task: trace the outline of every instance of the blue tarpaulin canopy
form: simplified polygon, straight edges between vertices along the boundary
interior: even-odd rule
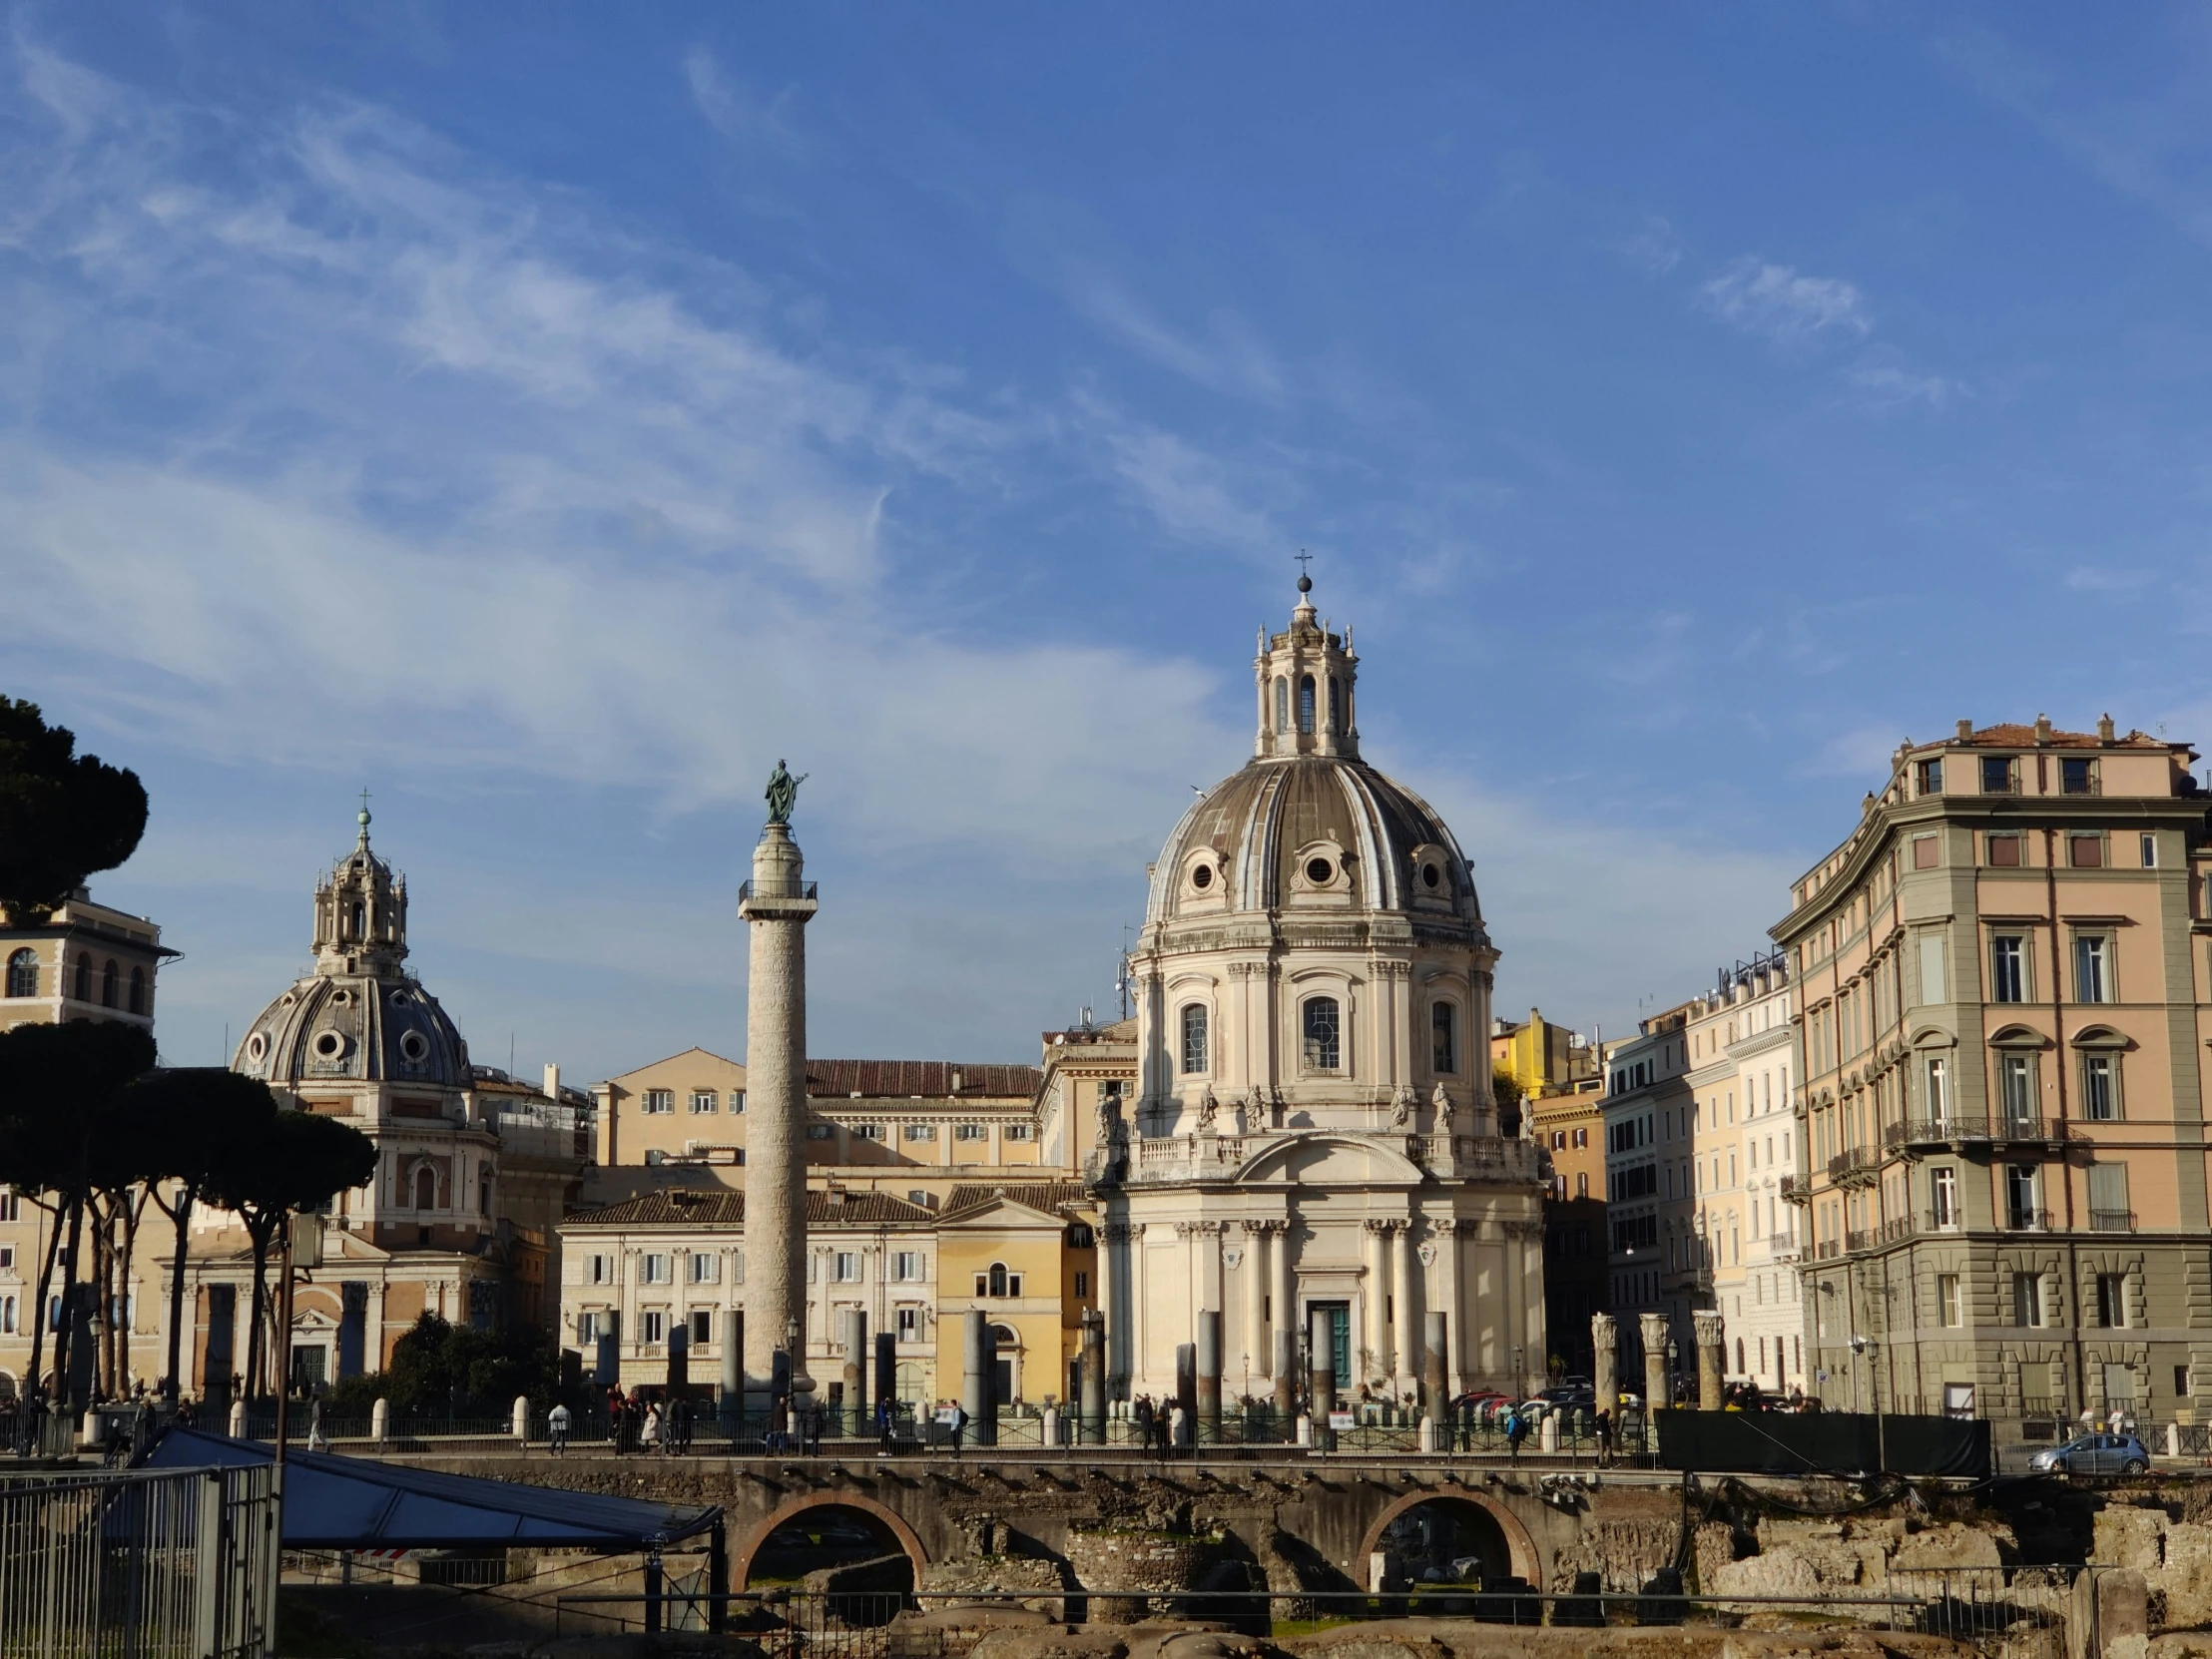
[[[285,1548],[378,1549],[524,1546],[632,1551],[653,1549],[706,1531],[722,1518],[717,1506],[686,1507],[421,1469],[374,1460],[286,1448],[282,1540]],[[173,1427],[161,1436],[142,1458],[142,1467],[200,1468],[270,1462],[274,1451],[270,1445]]]

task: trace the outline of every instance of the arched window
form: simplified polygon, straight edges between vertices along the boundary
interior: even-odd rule
[[[418,1169],[415,1179],[415,1209],[422,1211],[434,1210],[437,1206],[435,1173],[430,1167],[425,1166]]]
[[[365,905],[357,900],[351,907],[351,937],[358,939],[366,939]]]
[[[101,1002],[103,1006],[112,1008],[118,1005],[119,975],[119,965],[115,959],[111,958],[106,961],[102,976]]]
[[[1454,1006],[1447,1002],[1438,1002],[1432,1005],[1431,1031],[1432,1035],[1432,1071],[1447,1076],[1456,1072],[1456,1019]]]
[[[1275,727],[1278,733],[1287,732],[1291,726],[1288,678],[1278,676],[1274,682],[1275,696]],[[2208,883],[2207,893],[2212,895],[2212,883]],[[2212,905],[2212,899],[2208,899],[2208,905]]]
[[[1305,1069],[1312,1071],[1336,1071],[1340,1065],[1340,1005],[1335,997],[1317,996],[1307,1000],[1302,1007],[1302,1056]]]
[[[1206,1073],[1209,1064],[1208,1041],[1208,1010],[1203,1003],[1191,1003],[1184,1006],[1181,1012],[1181,1071],[1186,1074]]]
[[[6,994],[10,997],[35,997],[38,993],[38,964],[36,952],[27,947],[14,951],[8,959],[6,985]]]
[[[144,1015],[147,1011],[147,980],[143,966],[134,966],[130,980],[128,1006],[131,1013]]]
[[[1007,1294],[1008,1276],[1005,1264],[993,1262],[988,1272],[988,1296],[995,1299],[1003,1299]]]
[[[1301,734],[1312,735],[1315,730],[1316,708],[1316,687],[1313,675],[1303,675],[1300,680],[1299,697],[1299,730]]]
[[[1329,678],[1329,729],[1332,734],[1341,734],[1344,729],[1341,688],[1338,678],[1332,674]]]
[[[1578,1172],[1576,1176],[1576,1185],[1575,1198],[1580,1199],[1586,1199],[1589,1195],[1589,1178],[1587,1172]]]
[[[74,992],[75,1001],[90,1002],[92,998],[92,963],[89,954],[81,952],[76,965]]]

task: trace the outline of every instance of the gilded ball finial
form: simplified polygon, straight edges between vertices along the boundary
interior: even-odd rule
[[[1303,595],[1310,593],[1313,586],[1310,576],[1302,574],[1297,583],[1297,589]]]

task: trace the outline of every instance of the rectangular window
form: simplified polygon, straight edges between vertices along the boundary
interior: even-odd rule
[[[2041,1230],[2045,1223],[2039,1203],[2038,1169],[2033,1165],[2009,1165],[2005,1173],[2006,1221],[2011,1230]]]
[[[1912,847],[1913,868],[1928,869],[1937,867],[1939,860],[1939,840],[1937,835],[1932,833],[1913,836]]]
[[[1032,1125],[1025,1123],[1016,1123],[1003,1126],[1001,1130],[1001,1139],[1006,1142],[1029,1142],[1033,1137]]]
[[[2002,1116],[2008,1124],[2022,1123],[2035,1116],[2035,1096],[2032,1058],[2026,1055],[2006,1053],[2000,1056],[1998,1062],[1999,1100]]]
[[[669,1255],[661,1254],[644,1254],[639,1259],[639,1283],[651,1285],[664,1285],[671,1283]]]
[[[1979,770],[1981,794],[2013,794],[2015,784],[2013,760],[2002,757],[1982,757]]]
[[[2111,938],[2103,934],[2077,934],[2074,941],[2076,980],[2076,1000],[2085,1004],[2112,1001]]]
[[[2067,835],[2069,866],[2077,868],[2091,868],[2100,867],[2105,863],[2101,834],[2076,834]]]
[[[896,1337],[899,1344],[912,1344],[921,1340],[921,1308],[904,1305],[896,1310]]]
[[[701,1285],[718,1283],[720,1278],[720,1261],[717,1255],[696,1251],[688,1256],[688,1276],[690,1284]]]
[[[2017,1327],[2030,1328],[2041,1326],[2041,1281],[2039,1276],[2026,1273],[2014,1273],[2011,1277],[2012,1309],[2012,1323]]]
[[[1949,1116],[1949,1099],[1947,1085],[1947,1061],[1938,1055],[1926,1059],[1924,1070],[1924,1087],[1927,1116],[1932,1123],[1942,1123]]]
[[[2089,1054],[2082,1057],[2082,1116],[2089,1121],[2116,1121],[2119,1116],[2116,1057],[2104,1054]]]
[[[692,1347],[701,1347],[713,1342],[713,1311],[701,1308],[690,1313]]]
[[[1073,1276],[1074,1284],[1074,1294],[1077,1299],[1086,1299],[1089,1295],[1089,1273],[1084,1270],[1076,1270]]]
[[[1936,1275],[1936,1292],[1938,1323],[1945,1328],[1957,1328],[1963,1325],[1959,1275],[1953,1273]]]
[[[742,1115],[745,1111],[746,1093],[742,1090],[732,1090],[729,1095],[728,1110],[732,1115]]]
[[[743,1284],[745,1280],[745,1252],[741,1249],[736,1249],[730,1253],[731,1283],[736,1284]]]
[[[1306,1070],[1334,1072],[1340,1063],[1339,1003],[1334,997],[1318,996],[1308,999],[1302,1006],[1302,1056]]]
[[[2067,757],[2060,760],[2061,794],[2083,796],[2096,793],[2094,764],[2090,759]]]
[[[594,1254],[589,1257],[588,1282],[595,1285],[611,1284],[614,1279],[614,1258],[609,1255]]]
[[[646,1115],[659,1115],[673,1112],[674,1094],[672,1090],[662,1089],[646,1090],[642,1098],[642,1112]]]
[[[859,1283],[861,1274],[859,1253],[848,1251],[832,1252],[832,1283],[853,1284]]]
[[[1923,1006],[1939,1005],[1946,1001],[1945,940],[1941,933],[1931,930],[1922,932],[1918,937],[1919,959],[1920,1001]]]
[[[1456,1010],[1450,1003],[1438,1002],[1432,1006],[1432,1071],[1447,1076],[1457,1071],[1456,1050]]]
[[[2091,1163],[2087,1170],[2091,1230],[2103,1232],[2131,1232],[2134,1224],[2129,1202],[2127,1165],[2116,1162]]]
[[[879,1123],[861,1123],[849,1125],[849,1133],[853,1138],[866,1141],[881,1142],[884,1138],[884,1127]]]
[[[834,1139],[835,1125],[829,1123],[810,1123],[807,1127],[807,1139],[812,1142],[828,1142]]]
[[[2156,849],[2157,845],[2155,834],[2143,833],[2139,839],[2141,867],[2148,869],[2157,867]]]
[[[1181,1071],[1185,1074],[1203,1074],[1208,1068],[1208,1009],[1202,1004],[1193,1003],[1183,1006],[1180,1016],[1181,1050]]]
[[[911,1251],[901,1251],[891,1254],[892,1279],[897,1282],[908,1283],[920,1282],[925,1277],[923,1256],[921,1252]]]
[[[660,1311],[648,1311],[642,1317],[642,1339],[645,1344],[657,1346],[665,1341],[667,1315]]]
[[[715,1090],[693,1090],[690,1096],[690,1111],[694,1114],[705,1114],[717,1112],[718,1107],[718,1096]]]
[[[606,1327],[607,1314],[599,1311],[584,1311],[577,1314],[576,1327],[579,1345],[587,1349],[592,1348]]]
[[[1991,942],[1991,972],[1990,1001],[2003,1003],[2020,1003],[2027,1000],[2026,941],[2022,935],[1993,935]]]
[[[1986,863],[1995,867],[2019,867],[2022,863],[2022,837],[2016,833],[1992,833],[1985,834],[1984,840]]]
[[[12,1223],[20,1220],[20,1195],[15,1189],[0,1189],[0,1222]]]
[[[1917,794],[1924,796],[1939,794],[1942,789],[1942,763],[1940,759],[1932,759],[1919,762],[1917,768]]]
[[[2125,1282],[2123,1274],[2101,1273],[2096,1276],[2096,1325],[2110,1329],[2121,1329],[2126,1327]]]
[[[1948,1229],[1958,1226],[1957,1183],[1955,1170],[1948,1166],[1939,1166],[1931,1170],[1932,1222],[1936,1229]]]
[[[934,1142],[937,1138],[937,1130],[935,1124],[923,1123],[909,1123],[903,1127],[902,1136],[906,1142]]]
[[[954,1140],[960,1142],[979,1142],[987,1139],[987,1127],[981,1124],[963,1123],[954,1127]]]

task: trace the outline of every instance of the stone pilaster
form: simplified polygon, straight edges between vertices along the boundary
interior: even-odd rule
[[[1615,1321],[1610,1314],[1600,1312],[1591,1317],[1593,1355],[1594,1406],[1612,1412],[1617,1423],[1619,1412],[1618,1398],[1619,1394],[1617,1337]]]
[[[748,1272],[745,1332],[747,1390],[762,1404],[773,1374],[773,1355],[787,1346],[787,1329],[796,1321],[803,1332],[792,1356],[794,1380],[805,1375],[805,1216],[806,996],[804,928],[819,907],[803,874],[803,856],[786,824],[768,824],[753,855],[753,877],[741,897],[740,914],[751,927],[747,1047],[747,1159],[744,1179]]]
[[[1667,1317],[1657,1313],[1644,1313],[1638,1316],[1644,1363],[1644,1404],[1647,1412],[1663,1407],[1670,1402],[1668,1383],[1666,1348],[1669,1332]]]

